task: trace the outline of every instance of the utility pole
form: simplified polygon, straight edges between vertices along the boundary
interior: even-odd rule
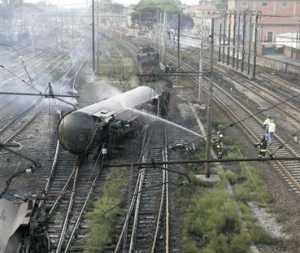
[[[165,41],[166,27],[166,20],[167,18],[166,11],[165,11],[161,13],[160,18],[159,27],[160,25],[159,38],[159,44],[161,61],[164,65],[165,61],[165,49],[166,45]]]
[[[223,30],[223,39],[222,54],[222,63],[225,63],[225,46],[226,40],[225,42],[226,36],[226,28],[227,18],[227,14],[225,11],[224,15],[224,19]]]
[[[177,61],[177,66],[178,70],[179,70],[181,62],[180,57],[180,32],[181,20],[181,16],[179,12],[178,15],[178,26],[177,30],[178,28],[177,37],[177,59],[178,63]]]
[[[259,15],[257,12],[255,16],[254,31],[254,40],[253,57],[253,70],[251,79],[255,79],[256,71],[256,65],[257,49],[258,32],[258,25]]]
[[[234,11],[233,16],[233,23],[234,21],[233,28],[233,44],[232,63],[233,68],[235,67],[236,47],[236,11]]]
[[[166,11],[164,11],[163,22],[163,26],[162,33],[163,31],[162,37],[163,41],[162,50],[163,48],[162,53],[162,60],[163,64],[165,63],[166,47],[166,33],[167,19],[167,15]]]
[[[220,23],[219,28],[219,43],[218,56],[218,60],[220,63],[221,59],[221,50],[222,36],[222,23]]]
[[[213,83],[210,79],[209,84],[209,92],[207,106],[207,133],[206,152],[206,159],[210,159],[211,139],[211,128],[212,112],[212,108],[213,88]],[[210,36],[210,77],[212,77],[213,73],[213,66],[214,46],[214,18],[212,18],[211,21],[211,32],[209,38]],[[208,162],[204,165],[206,166],[205,171],[206,169],[206,177],[210,177],[210,170]]]
[[[242,41],[242,53],[241,72],[245,71],[244,70],[244,66],[245,54],[245,44],[246,28],[246,13],[244,10],[243,17],[243,33],[242,38],[243,36]]]
[[[92,64],[93,72],[95,73],[96,68],[95,63],[95,0],[92,0]]]
[[[64,48],[64,13],[62,10],[61,15],[61,45],[63,51]]]
[[[209,38],[210,36],[210,74],[211,76],[213,72],[214,56],[214,18],[212,18],[211,21],[211,32]]]
[[[203,80],[203,36],[201,36],[201,41],[199,57],[199,70],[198,87],[198,100],[200,103],[201,99],[201,84]]]
[[[230,57],[231,41],[231,21],[232,15],[230,12],[228,15],[228,39],[227,54],[227,65],[231,64],[230,63]]]
[[[252,40],[252,15],[250,12],[249,19],[249,33],[248,40],[249,38],[248,47],[248,61],[247,66],[248,64],[247,73],[249,75],[250,75],[251,61],[251,56]]]
[[[237,36],[237,46],[236,61],[236,68],[238,71],[239,67],[239,63],[240,47],[240,33],[241,19],[241,15],[239,11],[238,16],[238,21]]]
[[[97,3],[96,8],[96,37],[95,35],[96,39],[96,43],[97,41],[96,48],[96,64],[95,64],[97,67],[97,73],[100,73],[99,66],[100,66],[99,57],[100,52],[99,39],[99,32],[98,34],[99,30],[100,19],[99,15],[100,9],[101,9],[99,5],[100,5],[99,0],[97,0],[96,5]]]
[[[163,15],[161,11],[159,13],[159,20],[157,30],[157,45],[159,54],[161,57],[162,51],[162,40],[161,36],[162,32],[162,15]]]

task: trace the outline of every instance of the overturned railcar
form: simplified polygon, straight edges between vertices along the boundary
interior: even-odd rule
[[[111,136],[122,135],[126,134],[137,128],[136,124],[136,120],[142,113],[139,109],[156,99],[160,96],[151,88],[145,86],[141,86],[136,88],[91,105],[65,115],[60,121],[58,125],[58,136],[63,147],[67,150],[75,154],[82,154],[87,153],[96,141],[100,147],[103,143],[109,143]]]

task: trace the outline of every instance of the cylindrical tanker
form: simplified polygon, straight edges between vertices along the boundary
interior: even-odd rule
[[[93,142],[96,135],[101,135],[101,130],[112,120],[118,117],[123,112],[142,105],[158,97],[157,93],[149,87],[141,86],[124,93],[119,94],[113,97],[80,109],[65,115],[60,121],[58,127],[58,135],[60,142],[64,148],[75,154],[78,154],[87,152]]]

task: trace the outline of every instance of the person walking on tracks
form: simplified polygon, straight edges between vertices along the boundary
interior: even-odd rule
[[[263,125],[266,131],[267,137],[267,141],[269,145],[272,143],[273,136],[276,130],[276,125],[274,121],[271,117],[267,116],[266,120],[264,121]]]
[[[272,144],[273,136],[276,130],[276,126],[275,122],[271,119],[270,123],[269,124],[267,133],[268,139],[268,143],[270,146],[271,142]]]
[[[271,121],[271,117],[267,116],[264,122],[263,121],[263,126],[266,131],[267,133],[268,131],[269,125]]]
[[[258,148],[258,157],[261,158],[265,158],[267,151],[268,153],[267,147],[268,149],[268,145],[267,134],[265,134],[260,141],[260,142],[255,144],[255,147]]]

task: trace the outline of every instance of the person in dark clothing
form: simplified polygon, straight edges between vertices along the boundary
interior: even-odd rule
[[[256,148],[258,148],[258,154],[259,158],[265,158],[266,154],[268,150],[267,151],[268,145],[268,140],[266,136],[267,135],[263,135],[263,136],[260,142],[256,144],[255,145]]]

